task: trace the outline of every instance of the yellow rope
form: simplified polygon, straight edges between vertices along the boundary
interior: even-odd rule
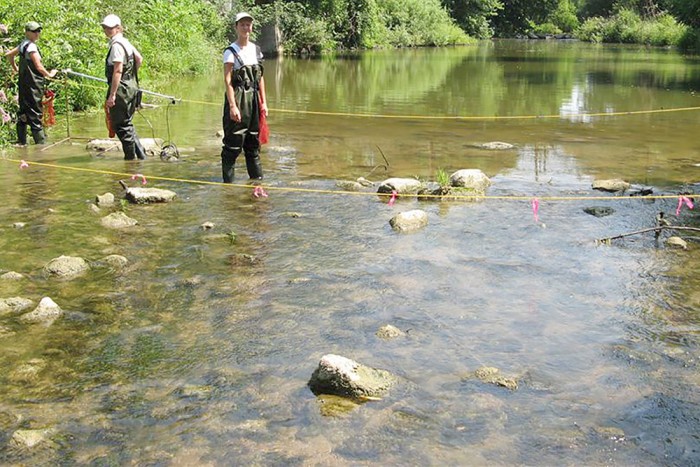
[[[344,112],[333,112],[269,108],[270,112],[322,116],[389,119],[424,120],[450,120],[473,121],[508,120],[547,119],[557,119],[571,117],[583,118],[590,117],[607,117],[663,113],[692,111],[700,110],[700,106],[694,107],[684,107],[676,108],[611,112],[585,113],[573,113],[542,115],[487,116],[442,116],[420,115],[401,115],[371,114]],[[223,106],[223,104],[214,102],[188,99],[179,99],[179,102],[185,103],[215,106]],[[94,89],[105,90],[105,86],[98,86],[85,83],[79,83],[80,86]]]
[[[544,119],[575,117],[583,118],[586,117],[604,117],[649,114],[688,111],[700,110],[700,106],[696,107],[688,107],[631,111],[567,114],[537,115],[495,116],[441,116],[419,115],[398,115],[376,114],[369,114],[342,112],[331,112],[300,110],[269,108],[270,112],[324,116],[366,118],[395,119],[428,120],[468,120],[472,121],[503,120]],[[181,99],[181,102],[205,105],[223,106],[222,104],[204,101]]]
[[[482,195],[447,195],[448,200],[496,200],[519,201],[530,201],[536,198],[540,201],[567,201],[614,200],[619,201],[623,200],[678,199],[680,195],[652,195],[633,197],[611,196],[539,196],[535,195],[521,196],[510,195],[504,196]],[[393,193],[361,192],[338,190],[330,190],[289,187],[281,187],[265,185],[260,185],[265,189],[271,191],[308,193],[319,194],[392,197]],[[2,160],[19,164],[24,163],[35,166],[115,176],[130,178],[137,174],[67,166],[55,164],[36,162],[29,162],[3,157]],[[174,182],[250,189],[256,187],[253,185],[247,185],[179,178],[143,175],[147,179]],[[406,195],[398,194],[398,197],[407,196],[425,199],[445,199],[443,195],[419,194]]]

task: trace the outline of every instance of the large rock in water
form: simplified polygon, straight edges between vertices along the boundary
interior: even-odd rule
[[[480,169],[461,169],[450,175],[450,185],[453,187],[465,188],[476,193],[483,194],[487,188],[492,184],[490,180]]]
[[[390,178],[382,181],[377,191],[379,193],[391,193],[395,191],[399,194],[416,194],[422,186],[422,183],[418,180],[411,178]]]
[[[400,213],[388,221],[393,229],[400,232],[411,232],[420,229],[428,224],[428,216],[426,212],[422,210],[417,209]]]
[[[65,279],[69,279],[80,275],[90,269],[89,264],[83,258],[66,256],[63,255],[53,259],[44,266],[44,272],[48,275]]]
[[[32,306],[35,303],[31,300],[20,297],[11,297],[9,298],[4,298],[0,299],[0,316],[22,312]]]
[[[21,316],[19,319],[24,322],[33,323],[42,323],[46,325],[49,325],[63,314],[63,310],[49,297],[44,297],[36,308],[31,312]]]
[[[379,398],[399,380],[388,371],[369,367],[343,356],[328,354],[322,357],[317,368],[312,375],[308,385],[314,394],[327,394],[368,399]]]
[[[114,151],[115,152],[122,152],[122,147],[121,142],[117,139],[94,139],[87,142],[86,149],[92,153],[101,153]],[[159,156],[163,145],[163,140],[159,138],[139,138],[141,143],[143,146],[147,156]]]
[[[137,204],[160,203],[170,202],[176,196],[175,192],[168,190],[156,188],[149,188],[136,187],[132,188],[128,188],[125,194],[126,199],[133,203]]]
[[[129,217],[123,212],[115,212],[106,216],[101,219],[101,224],[106,227],[115,229],[119,229],[133,226],[138,224],[138,221]]]
[[[610,192],[622,192],[627,190],[631,187],[630,183],[620,179],[608,179],[606,180],[595,180],[592,184],[592,188],[596,190]]]

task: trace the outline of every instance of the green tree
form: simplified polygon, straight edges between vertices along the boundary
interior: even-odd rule
[[[460,27],[471,36],[483,39],[493,36],[493,29],[490,22],[493,17],[499,14],[504,5],[502,0],[443,0],[443,4],[447,9]]]

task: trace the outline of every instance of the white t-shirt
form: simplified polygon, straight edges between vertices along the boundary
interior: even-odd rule
[[[107,62],[110,66],[119,62],[124,63],[128,60],[125,57],[133,55],[135,49],[128,39],[125,38],[122,33],[118,33],[111,38],[109,45],[111,49]],[[123,47],[114,43],[117,42],[122,45],[125,47]]]
[[[254,65],[259,63],[259,59],[262,59],[262,52],[258,58],[256,44],[249,42],[246,46],[242,48],[235,42],[228,46],[234,48],[243,62],[242,64],[228,48],[224,52],[223,59],[223,63],[233,63],[235,71],[245,65]]]
[[[33,42],[27,39],[25,39],[20,43],[19,48],[20,53],[24,52],[26,58],[32,53],[37,53],[37,54],[41,59],[38,49],[37,45]],[[28,46],[27,44],[25,49],[25,43],[26,45],[28,42]]]

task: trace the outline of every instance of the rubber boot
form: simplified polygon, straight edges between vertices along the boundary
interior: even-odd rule
[[[136,147],[133,141],[122,141],[122,147],[124,154],[124,160],[135,160],[136,158]]]
[[[43,129],[37,130],[32,129],[34,130],[31,131],[35,144],[40,145],[42,145],[46,143],[46,138]]]
[[[17,135],[18,139],[17,144],[22,145],[26,145],[27,143],[27,124],[23,122],[19,121],[18,120],[17,127]]]
[[[231,150],[223,147],[221,154],[222,166],[222,177],[224,183],[233,183],[235,169],[234,171],[235,162],[237,158],[240,154],[240,150]]]
[[[263,174],[260,157],[259,156],[259,151],[255,151],[251,152],[246,152],[246,165],[248,174],[251,179],[256,180],[260,180],[263,178]]]
[[[145,160],[146,158],[146,152],[138,137],[135,135],[135,153],[136,157],[140,160]]]

